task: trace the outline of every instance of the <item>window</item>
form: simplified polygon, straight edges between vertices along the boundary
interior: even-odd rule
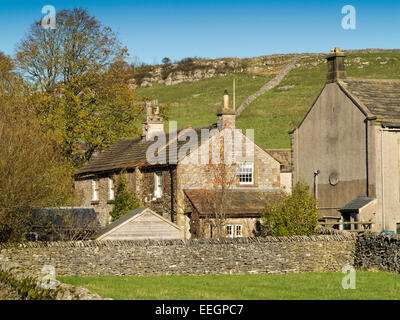
[[[254,163],[252,162],[246,162],[241,164],[239,168],[239,180],[240,184],[254,184]]]
[[[242,225],[238,225],[240,224],[236,225],[227,225],[226,228],[226,237],[229,238],[234,238],[243,237]]]
[[[109,178],[108,181],[109,196],[109,200],[113,200],[115,199],[114,182],[113,178]]]
[[[98,180],[92,180],[92,201],[99,201],[99,196],[98,198],[99,191],[98,184]]]
[[[242,225],[236,225],[235,228],[235,237],[243,237],[242,230]]]
[[[233,238],[233,225],[227,225],[226,228],[226,237],[231,238]]]
[[[154,196],[157,198],[161,198],[162,196],[163,181],[163,177],[162,172],[157,172],[155,175],[155,185]]]

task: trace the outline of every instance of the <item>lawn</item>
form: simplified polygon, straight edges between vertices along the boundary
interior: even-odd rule
[[[57,277],[60,281],[74,285],[86,287],[93,292],[105,297],[121,300],[225,300],[278,300],[282,299],[293,300],[301,300],[305,299],[318,300],[377,299],[400,299],[400,275],[391,273],[358,271],[356,275],[356,289],[343,289],[341,284],[344,275],[340,272],[289,274],[259,275],[216,275],[194,276],[152,276],[148,277],[128,276],[82,277]]]

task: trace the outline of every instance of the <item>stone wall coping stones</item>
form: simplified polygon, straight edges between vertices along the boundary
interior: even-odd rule
[[[341,234],[306,236],[271,237],[273,236],[263,237],[229,238],[213,239],[193,239],[185,241],[177,239],[178,240],[102,240],[70,241],[38,242],[4,243],[0,244],[0,249],[17,248],[45,248],[49,247],[72,248],[80,247],[84,248],[91,247],[110,247],[163,246],[193,246],[205,244],[235,244],[258,243],[272,243],[281,242],[285,243],[294,242],[305,242],[309,241],[316,242],[327,241],[325,242],[338,241],[354,241],[357,237],[357,235],[350,233],[343,233]]]

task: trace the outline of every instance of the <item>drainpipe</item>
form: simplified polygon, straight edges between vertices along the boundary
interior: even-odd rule
[[[382,200],[381,198],[382,204],[382,231],[386,230],[385,229],[385,222],[384,203],[384,175],[383,156],[383,136],[384,128],[380,128],[381,134],[381,183],[382,187],[381,185]]]
[[[386,223],[385,218],[385,214],[384,195],[384,171],[383,144],[383,135],[384,131],[391,132],[400,132],[400,127],[399,129],[395,128],[388,128],[382,127],[384,128],[380,128],[381,134],[381,174],[382,194],[382,231],[385,231],[385,223]]]
[[[320,170],[315,170],[314,173],[314,195],[316,202],[318,199],[318,176],[320,172]]]

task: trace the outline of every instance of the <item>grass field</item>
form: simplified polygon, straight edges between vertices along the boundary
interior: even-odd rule
[[[302,300],[306,299],[317,300],[380,299],[400,300],[400,275],[383,272],[372,272],[358,271],[356,275],[356,289],[343,289],[341,284],[344,274],[339,272],[267,275],[217,275],[195,276],[163,276],[141,277],[128,276],[102,277],[58,277],[60,281],[78,286],[82,286],[102,296],[120,300],[144,300],[148,299],[157,300],[247,300]]]
[[[255,129],[255,140],[262,148],[290,148],[290,142],[288,132],[297,126],[308,110],[324,85],[327,71],[326,63],[315,64],[318,58],[314,55],[301,61],[302,66],[293,69],[279,86],[293,85],[297,87],[288,91],[280,91],[272,90],[259,97],[237,118],[237,127],[242,129],[251,128]],[[216,103],[221,102],[223,92],[226,88],[231,92],[233,77],[237,78],[237,106],[271,79],[274,75],[259,75],[254,78],[249,74],[231,74],[224,77],[209,79],[191,83],[183,83],[171,86],[157,85],[151,88],[138,89],[138,95],[148,95],[159,99],[160,103],[171,102],[171,120],[178,120],[178,127],[183,127],[188,125],[203,126],[216,122],[216,112],[219,107]],[[346,58],[346,69],[349,77],[385,79],[400,79],[400,52],[381,52],[379,53],[349,53]]]

